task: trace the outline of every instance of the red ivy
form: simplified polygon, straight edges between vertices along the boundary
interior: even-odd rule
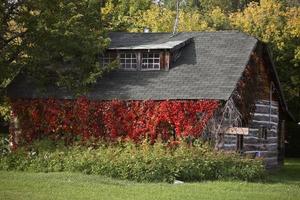
[[[76,137],[86,140],[91,137],[100,139],[113,140],[119,138],[137,141],[147,137],[152,141],[159,137],[164,140],[168,140],[171,137],[175,138],[191,136],[194,137],[199,137],[209,119],[210,119],[217,108],[219,104],[217,100],[173,100],[155,101],[151,100],[143,101],[122,101],[118,100],[106,101],[92,101],[83,97],[75,100],[39,99],[29,100],[19,99],[11,102],[14,115],[18,117],[21,130],[21,138],[27,143],[31,143],[34,139],[45,136],[55,139],[61,139],[62,137],[66,140],[72,140]],[[15,132],[12,128],[12,136]]]

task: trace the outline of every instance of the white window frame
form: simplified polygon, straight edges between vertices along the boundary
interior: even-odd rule
[[[113,61],[117,59],[118,55],[117,54],[109,53],[105,53],[101,55],[100,56],[100,63],[103,67],[108,65],[113,62]]]
[[[158,52],[141,52],[141,62],[140,67],[141,71],[150,71],[159,70],[161,69],[160,62],[160,53]],[[146,57],[144,57],[145,54],[149,55]],[[152,54],[152,57],[149,57],[150,54]],[[152,67],[150,67],[148,66],[152,64]],[[145,67],[142,66],[147,65],[149,65]],[[154,67],[157,66],[157,68]]]
[[[138,57],[138,53],[134,52],[121,52],[119,53],[118,54],[118,58],[120,66],[120,69],[125,70],[138,70],[139,64],[138,59],[139,61]],[[126,64],[129,64],[129,67],[126,67]],[[132,61],[136,60],[135,61],[135,62]],[[124,54],[124,58],[123,56]],[[123,62],[124,61],[126,62]]]

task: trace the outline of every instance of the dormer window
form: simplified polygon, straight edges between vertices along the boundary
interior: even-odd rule
[[[143,50],[141,51],[108,51],[103,54],[100,55],[100,62],[101,66],[106,66],[113,62],[117,63],[119,67],[121,70],[138,71],[148,71],[155,70],[168,69],[168,61],[167,61],[169,57],[166,57],[167,54],[164,52],[155,51],[153,52]],[[166,58],[165,60],[162,58]]]
[[[107,52],[103,54],[100,56],[100,62],[102,66],[106,66],[108,65],[117,59],[117,54],[112,52]]]
[[[141,68],[143,70],[160,70],[160,54],[158,53],[142,53],[142,56],[141,61],[142,59]]]
[[[137,58],[137,54],[135,53],[120,53],[119,56],[120,63],[120,67],[123,69],[129,70],[132,69],[136,69],[138,64]]]

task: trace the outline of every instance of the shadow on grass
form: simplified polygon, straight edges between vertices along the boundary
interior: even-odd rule
[[[292,184],[296,184],[300,185],[300,158],[296,159],[286,159],[285,163],[283,168],[275,172],[270,173],[270,174],[266,181],[268,183],[275,183]]]

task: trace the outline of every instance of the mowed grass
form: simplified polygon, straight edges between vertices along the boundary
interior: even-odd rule
[[[300,159],[294,159],[292,160],[287,160],[284,168],[276,174],[271,175],[266,182],[260,182],[254,183],[234,181],[214,181],[195,183],[174,184],[158,183],[137,183],[133,182],[116,180],[94,175],[87,175],[72,173],[33,173],[0,171],[0,199],[7,200],[66,200],[73,200],[82,199],[87,200],[91,199],[104,200],[152,200],[156,199],[169,200],[195,200],[203,199],[208,200],[212,199],[221,200],[228,199],[232,200],[236,199],[241,200],[246,199],[257,200],[261,199],[265,200],[274,199],[291,199],[300,200]]]

